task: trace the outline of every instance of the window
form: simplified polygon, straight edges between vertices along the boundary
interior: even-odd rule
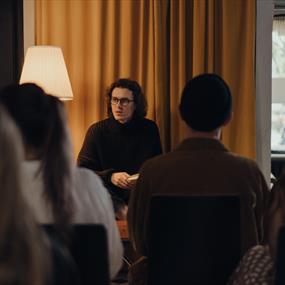
[[[285,16],[277,16],[273,21],[272,44],[272,103],[271,138],[271,151],[285,153]]]

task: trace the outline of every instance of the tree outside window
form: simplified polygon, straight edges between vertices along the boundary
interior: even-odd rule
[[[273,22],[272,43],[272,111],[271,144],[271,150],[278,152],[285,152],[285,16],[276,18]]]

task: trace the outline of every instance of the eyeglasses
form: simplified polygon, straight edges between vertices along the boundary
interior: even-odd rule
[[[123,98],[111,97],[111,104],[113,105],[117,105],[121,104],[119,105],[125,106],[129,105],[129,103],[134,101],[135,100],[131,100],[127,98]]]

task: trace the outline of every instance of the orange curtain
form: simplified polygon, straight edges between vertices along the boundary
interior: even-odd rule
[[[230,86],[232,92],[234,104],[234,115],[233,120],[229,126],[223,130],[222,140],[232,151],[251,158],[255,158],[255,79],[254,75],[255,57],[255,0],[198,0],[186,1],[170,1],[170,77],[171,137],[172,146],[177,144],[184,136],[185,130],[177,112],[177,107],[179,103],[179,96],[186,81],[198,74],[206,72],[216,73],[222,76]]]
[[[76,156],[80,149],[86,130],[91,123],[102,119],[106,116],[105,97],[105,89],[115,80],[121,77],[128,77],[138,81],[144,89],[149,105],[148,117],[155,120],[159,127],[165,151],[172,149],[184,136],[185,128],[179,117],[178,107],[181,91],[187,80],[200,73],[207,72],[215,72],[224,77],[231,87],[234,99],[234,121],[223,131],[223,141],[233,151],[246,156],[254,158],[255,154],[254,42],[255,38],[255,0],[92,0],[87,1],[71,0],[36,0],[36,45],[59,45],[63,50],[74,93],[74,101],[66,103]]]

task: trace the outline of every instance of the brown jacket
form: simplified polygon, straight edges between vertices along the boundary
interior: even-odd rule
[[[128,217],[129,232],[131,241],[139,254],[147,256],[147,250],[148,208],[150,199],[152,194],[184,194],[203,195],[236,194],[240,195],[242,200],[241,205],[241,216],[242,228],[241,237],[242,253],[262,240],[263,236],[263,214],[269,192],[266,182],[261,172],[255,162],[249,159],[238,156],[228,151],[221,142],[215,139],[193,138],[184,140],[177,149],[165,155],[159,156],[148,161],[142,167],[136,189],[132,192],[129,204]]]

